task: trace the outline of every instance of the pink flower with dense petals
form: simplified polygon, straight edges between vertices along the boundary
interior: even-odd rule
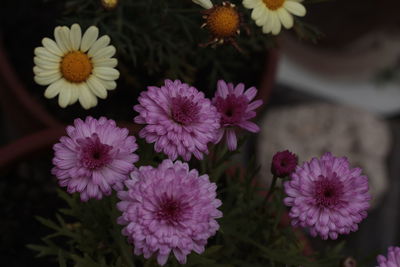
[[[387,259],[386,257],[382,255],[378,255],[377,259],[379,266],[376,267],[400,267],[400,247],[389,247],[388,250]]]
[[[139,104],[134,106],[134,110],[140,114],[134,118],[134,122],[147,125],[138,133],[141,138],[145,138],[148,143],[155,143],[154,147],[156,152],[164,152],[170,159],[175,160],[179,155],[186,161],[190,160],[192,154],[198,159],[203,159],[203,153],[208,153],[207,143],[215,141],[217,132],[220,126],[219,121],[220,117],[216,109],[204,95],[195,88],[179,81],[165,80],[165,85],[160,87],[149,86],[147,91],[142,92],[139,98]]]
[[[52,174],[58,178],[60,186],[66,187],[69,193],[79,192],[82,201],[86,201],[90,198],[100,199],[105,195],[111,195],[112,189],[119,190],[123,189],[123,181],[127,179],[134,167],[133,163],[138,160],[138,156],[133,153],[137,148],[136,139],[132,136],[128,136],[129,132],[127,129],[116,127],[115,121],[102,117],[98,120],[88,116],[84,121],[76,119],[73,126],[66,127],[67,135],[60,138],[60,142],[54,145],[55,155],[52,162],[55,166],[52,170]]]
[[[330,238],[335,240],[339,234],[347,234],[358,229],[358,225],[367,215],[367,211],[371,197],[369,193],[368,180],[366,176],[361,175],[362,170],[359,168],[351,168],[347,158],[338,158],[331,155],[331,153],[325,153],[320,159],[314,158],[309,162],[297,167],[295,171],[291,175],[291,180],[284,183],[285,192],[288,196],[284,199],[284,203],[291,208],[289,215],[291,217],[293,226],[309,227],[313,236],[319,235],[324,239]]]
[[[284,151],[278,152],[273,156],[273,157],[271,165],[271,171],[273,175],[277,177],[281,177],[281,178],[289,175],[294,171],[298,163],[298,156],[293,153],[287,150]]]
[[[221,201],[216,198],[216,184],[210,182],[207,175],[199,175],[197,170],[189,170],[188,164],[180,161],[173,162],[167,158],[156,168],[149,166],[143,166],[131,173],[131,178],[125,182],[128,191],[118,191],[118,197],[122,200],[116,205],[123,215],[118,218],[118,224],[126,225],[122,232],[134,246],[134,254],[139,255],[143,254],[145,258],[150,258],[153,254],[157,254],[157,260],[160,265],[164,265],[168,259],[170,253],[172,252],[181,264],[185,264],[187,255],[192,251],[202,253],[209,237],[213,236],[219,228],[216,218],[222,217],[222,213],[217,208],[221,205]]]
[[[213,97],[213,104],[221,115],[221,127],[219,130],[216,143],[220,142],[226,132],[226,140],[229,150],[234,151],[237,147],[237,139],[235,131],[237,127],[241,128],[254,133],[259,132],[260,128],[255,123],[248,121],[256,116],[255,109],[262,105],[262,100],[257,100],[252,102],[257,93],[257,89],[253,86],[245,91],[245,87],[243,83],[238,84],[235,88],[232,83],[227,83],[222,80],[218,80],[217,89],[214,99]]]

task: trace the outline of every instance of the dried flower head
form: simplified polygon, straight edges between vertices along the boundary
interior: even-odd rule
[[[240,51],[238,44],[236,42],[236,38],[240,33],[240,29],[242,25],[242,16],[239,12],[235,5],[227,1],[223,1],[221,5],[215,5],[211,8],[202,11],[205,21],[201,27],[205,28],[209,31],[210,35],[210,41],[200,46],[216,45],[220,45],[226,43],[230,44]]]
[[[103,7],[107,10],[111,10],[117,7],[119,0],[101,0],[101,3]]]

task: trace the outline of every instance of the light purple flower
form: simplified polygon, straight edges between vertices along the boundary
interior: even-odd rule
[[[338,158],[331,155],[331,153],[325,153],[320,159],[314,158],[309,162],[305,162],[302,166],[298,166],[295,171],[291,175],[291,180],[284,183],[285,192],[289,196],[284,199],[284,203],[291,208],[289,215],[292,219],[292,225],[296,226],[309,227],[313,236],[319,235],[324,239],[330,238],[335,240],[339,234],[347,234],[358,229],[358,225],[367,215],[367,211],[371,197],[369,193],[368,180],[366,176],[361,175],[362,170],[359,168],[351,168],[346,157]]]
[[[237,147],[237,139],[235,131],[237,127],[241,128],[254,133],[259,132],[260,128],[254,123],[248,120],[256,116],[255,109],[262,105],[262,100],[257,100],[252,102],[257,93],[257,89],[253,86],[245,91],[245,87],[243,83],[239,83],[236,87],[231,83],[227,83],[222,80],[218,80],[217,89],[213,102],[214,106],[216,106],[217,110],[221,115],[221,127],[218,133],[216,143],[220,142],[226,132],[226,140],[229,150],[235,150]]]
[[[116,127],[115,121],[102,117],[98,120],[89,116],[83,121],[80,119],[76,119],[73,126],[66,127],[67,135],[60,138],[60,142],[54,145],[55,155],[52,162],[55,166],[52,170],[52,174],[58,178],[60,186],[66,187],[69,193],[79,192],[82,201],[86,201],[90,198],[100,199],[105,195],[111,195],[112,189],[119,190],[123,189],[123,181],[127,179],[134,167],[133,163],[138,160],[138,156],[133,153],[137,148],[136,139],[132,136],[128,136],[129,132],[127,129]]]
[[[389,247],[388,250],[387,259],[386,257],[382,255],[378,255],[377,259],[379,266],[376,267],[400,267],[400,247]]]
[[[209,237],[213,236],[219,228],[216,218],[222,217],[222,213],[217,208],[221,205],[221,201],[216,198],[216,184],[210,182],[207,175],[199,175],[197,170],[189,170],[188,164],[177,160],[174,164],[171,160],[166,159],[156,168],[149,166],[143,166],[131,173],[131,178],[124,183],[129,190],[118,192],[118,197],[122,200],[116,205],[123,215],[118,218],[118,224],[126,225],[122,232],[134,246],[134,254],[139,255],[143,254],[146,259],[157,253],[157,260],[160,265],[165,265],[171,251],[182,265],[186,262],[186,257],[192,250],[198,253],[202,253]]]
[[[179,155],[186,161],[190,160],[192,154],[198,159],[203,159],[203,153],[208,153],[207,143],[215,141],[217,131],[219,127],[219,115],[215,108],[205,96],[195,88],[179,81],[165,80],[165,85],[160,87],[149,86],[147,91],[142,92],[139,98],[139,104],[134,106],[134,110],[140,114],[134,118],[134,122],[147,125],[138,133],[141,138],[145,138],[148,143],[155,143],[154,147],[156,152],[164,152],[170,159],[175,160]]]

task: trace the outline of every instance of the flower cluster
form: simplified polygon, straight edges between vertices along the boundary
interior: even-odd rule
[[[251,17],[255,22],[257,26],[262,27],[262,33],[277,35],[281,32],[282,26],[288,30],[293,27],[294,23],[293,15],[301,17],[306,15],[306,8],[301,4],[301,0],[243,0],[242,3],[245,8],[252,10]],[[236,6],[228,1],[223,1],[221,5],[215,5],[209,0],[191,0],[205,9],[202,13],[204,14],[205,22],[202,26],[207,28],[211,36],[211,40],[204,45],[213,45],[226,43],[230,43],[240,51],[235,39],[240,33],[240,29],[244,25],[242,15]]]
[[[227,84],[223,81],[219,81],[216,94],[212,102],[195,88],[179,81],[166,80],[164,86],[158,87],[150,86],[147,91],[142,92],[139,98],[139,103],[133,107],[140,114],[133,119],[137,123],[147,125],[140,131],[139,136],[146,139],[147,143],[155,143],[154,147],[156,152],[163,152],[174,161],[179,155],[188,162],[193,154],[198,159],[203,159],[203,153],[208,153],[207,144],[211,142],[218,143],[226,133],[227,142],[229,150],[236,150],[237,144],[235,130],[239,127],[252,132],[259,132],[259,127],[248,120],[256,116],[255,109],[263,103],[260,99],[252,102],[258,91],[253,87],[244,92],[244,85],[240,84],[235,87],[231,83]]]

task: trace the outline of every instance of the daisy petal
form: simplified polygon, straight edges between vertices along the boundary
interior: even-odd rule
[[[60,31],[61,33],[61,40],[64,44],[64,45],[68,52],[71,51],[72,51],[72,44],[70,38],[70,29],[68,27],[64,26],[63,25]]]
[[[80,51],[85,52],[89,50],[89,49],[94,43],[97,40],[99,32],[98,28],[96,26],[92,26],[87,29],[82,38]]]
[[[243,94],[245,87],[246,86],[242,83],[240,83],[235,87],[234,92],[234,94],[237,96],[239,96]]]
[[[34,64],[43,69],[59,69],[59,63],[47,60],[47,59],[40,58],[38,57],[34,57]]]
[[[119,78],[119,71],[113,68],[103,67],[98,67],[93,69],[93,74],[97,76],[99,78],[106,80],[115,80]]]
[[[49,99],[53,98],[58,95],[63,88],[65,88],[65,83],[64,79],[60,79],[55,82],[49,85],[46,89],[44,93],[44,96]]]
[[[92,57],[100,50],[106,47],[110,42],[110,37],[106,35],[104,35],[95,42],[91,47],[88,52],[88,55]]]
[[[85,83],[83,83],[79,85],[79,101],[80,103],[84,109],[88,109],[94,106],[98,103],[97,102],[96,98],[90,91],[88,87]]]
[[[95,54],[93,55],[93,59],[110,58],[116,53],[116,49],[115,47],[111,45],[101,49],[97,50]]]
[[[94,94],[100,98],[104,99],[107,97],[107,93],[106,89],[102,83],[100,82],[98,78],[93,75],[87,80],[87,83],[89,88]]]
[[[306,11],[305,7],[302,4],[295,1],[285,1],[284,6],[284,8],[288,10],[291,13],[297,16],[299,16],[301,17],[306,15]]]
[[[60,91],[58,99],[58,103],[60,107],[64,108],[69,104],[71,96],[71,85],[69,83],[65,83],[65,87]]]
[[[107,80],[99,79],[99,80],[104,86],[107,90],[112,90],[116,89],[117,85],[115,81],[111,80]]]
[[[277,13],[280,20],[283,26],[287,29],[289,29],[293,27],[293,23],[294,23],[292,15],[290,14],[289,13],[286,9],[282,8],[280,9],[279,9]]]
[[[42,45],[49,51],[55,55],[60,56],[60,58],[63,54],[59,47],[58,46],[56,42],[51,39],[46,37],[42,39]]]
[[[70,34],[70,38],[72,50],[79,50],[79,49],[81,42],[82,35],[81,28],[79,25],[80,24],[73,24],[71,27]]]
[[[252,10],[251,17],[253,20],[256,20],[260,18],[264,15],[265,15],[265,9],[267,8],[260,6],[257,8],[255,8]]]
[[[48,85],[56,81],[61,78],[60,74],[53,74],[55,75],[47,76],[34,76],[34,81],[40,85]]]
[[[70,85],[71,89],[71,95],[69,105],[71,105],[77,102],[79,97],[79,89],[80,89],[78,85],[76,84],[71,83]]]
[[[92,61],[95,68],[98,67],[106,67],[113,68],[117,66],[118,62],[119,61],[115,58],[104,58],[102,59],[96,59],[98,60],[93,59]]]
[[[54,36],[58,47],[61,51],[64,54],[68,52],[68,50],[66,44],[64,42],[63,37],[62,28],[61,26],[57,26],[54,31]]]
[[[256,24],[256,25],[261,26],[265,25],[268,19],[268,17],[270,13],[269,9],[263,8],[264,12],[263,10],[262,16],[261,16],[257,19],[255,20]]]
[[[258,0],[243,0],[242,4],[243,4],[244,7],[248,9],[252,9],[256,7],[256,6],[260,4],[260,1]]]
[[[61,77],[61,74],[60,74],[58,69],[52,70],[48,70],[42,69],[36,66],[33,69],[34,74],[41,77],[49,77],[55,75]],[[57,75],[58,74],[60,75]]]
[[[62,57],[55,55],[43,47],[38,47],[34,49],[34,54],[39,57],[47,60],[53,62],[60,62]]]
[[[269,17],[269,22],[271,25],[271,31],[273,35],[276,35],[280,33],[281,29],[281,23],[276,12],[271,12],[270,16]]]

